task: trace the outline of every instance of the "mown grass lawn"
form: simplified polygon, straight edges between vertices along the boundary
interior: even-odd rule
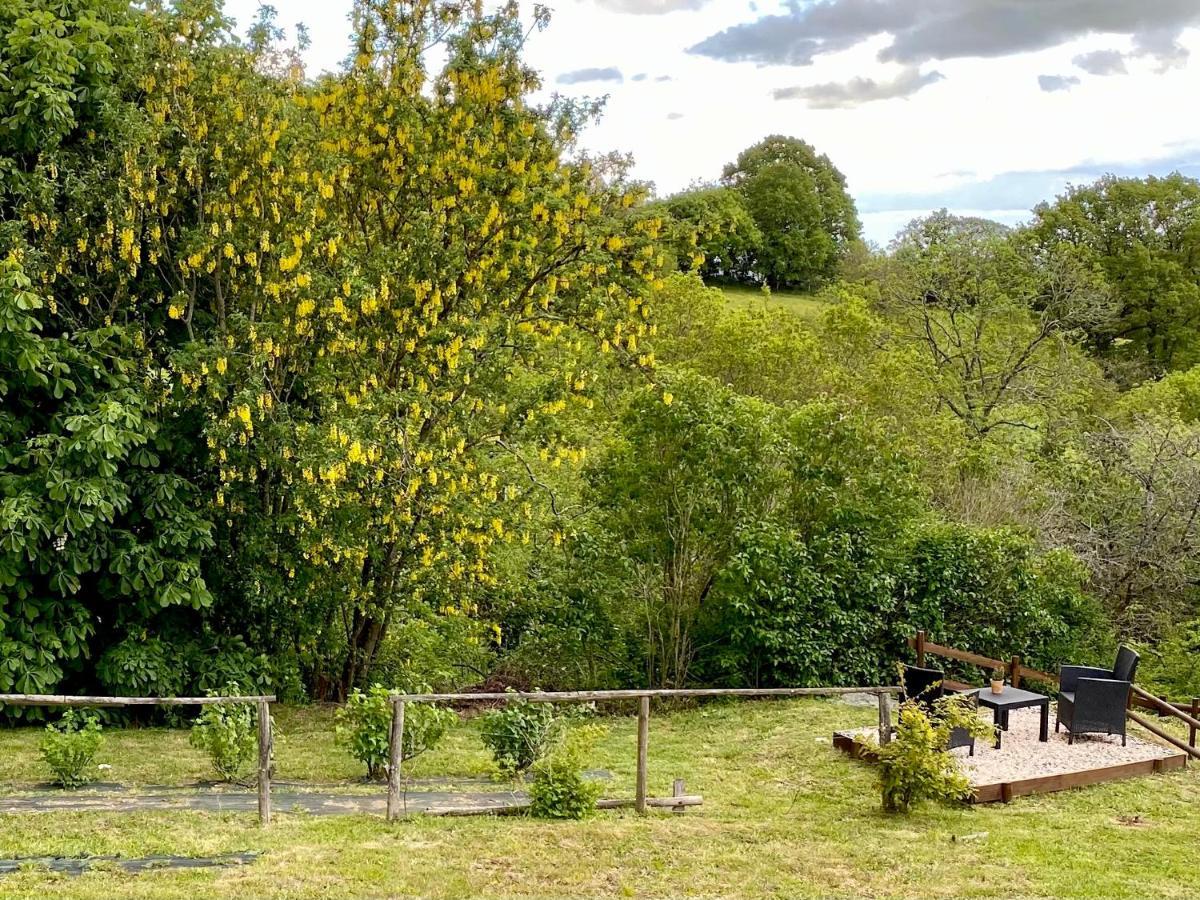
[[[732,285],[722,285],[721,288],[730,307],[742,309],[781,309],[806,318],[815,318],[827,306],[825,302],[805,293],[788,291],[780,291],[765,293],[760,289],[748,286]]]
[[[872,722],[875,711],[832,701],[808,701],[716,704],[674,711],[656,710],[650,730],[650,788],[666,796],[675,777],[685,777],[689,793],[702,793],[705,805],[684,814],[608,812],[583,822],[545,822],[523,818],[409,819],[391,825],[375,816],[321,817],[279,813],[270,829],[260,829],[253,814],[155,813],[41,813],[0,816],[0,856],[207,855],[251,850],[263,853],[255,863],[239,869],[153,872],[136,876],[99,870],[74,878],[27,870],[0,878],[0,897],[384,898],[719,897],[1194,897],[1200,821],[1200,778],[1194,770],[975,808],[926,808],[907,818],[880,813],[873,768],[840,755],[828,741],[834,728]],[[204,759],[187,744],[186,731],[110,730],[105,756],[113,780],[158,784],[207,778]],[[330,714],[325,710],[279,711],[278,778],[323,781],[357,778],[359,769],[332,743]],[[473,721],[456,729],[441,749],[413,762],[412,775],[481,775],[491,770]],[[631,795],[634,775],[635,720],[615,716],[592,764],[614,773],[608,794]],[[10,786],[44,779],[36,753],[37,730],[0,731],[0,775]]]

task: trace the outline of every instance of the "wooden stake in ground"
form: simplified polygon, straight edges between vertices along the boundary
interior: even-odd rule
[[[640,700],[638,720],[637,773],[635,800],[635,808],[638,813],[644,813],[646,809],[648,757],[648,736],[650,705],[650,697],[644,695]]]
[[[387,821],[393,821],[400,815],[400,793],[403,755],[403,743],[405,708],[405,701],[394,699],[389,748],[387,807]]]
[[[270,704],[263,699],[257,702],[258,726],[258,748],[259,752],[258,775],[258,805],[260,824],[269,825],[271,821],[271,799],[270,794],[272,743]]]
[[[890,742],[892,729],[891,720],[891,705],[890,694],[881,691],[877,696],[878,702],[878,737],[880,747],[885,746]]]

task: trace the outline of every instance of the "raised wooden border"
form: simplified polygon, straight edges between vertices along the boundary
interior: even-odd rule
[[[1167,757],[1015,781],[987,784],[976,786],[971,803],[1009,802],[1016,797],[1042,793],[1049,793],[1106,782],[1178,770],[1186,767],[1188,756],[1182,752]],[[833,746],[854,758],[876,763],[879,758],[874,745],[862,742],[849,732],[834,732]]]

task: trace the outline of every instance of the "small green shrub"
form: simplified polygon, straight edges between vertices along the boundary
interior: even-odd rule
[[[382,779],[387,773],[392,715],[391,690],[376,682],[365,693],[356,689],[350,696],[345,706],[337,712],[335,731],[338,742],[350,752],[353,757],[366,765],[369,779]],[[402,751],[404,760],[409,760],[430,749],[434,748],[458,717],[453,711],[427,703],[413,703],[406,706]]]
[[[556,734],[556,745],[533,765],[533,780],[530,786],[531,812],[534,817],[556,819],[583,819],[594,811],[602,788],[599,782],[585,779],[583,773],[586,754],[606,731],[602,725],[589,724],[560,730]]]
[[[55,783],[71,788],[80,786],[94,780],[92,764],[103,743],[102,728],[95,714],[69,709],[58,723],[48,724],[40,746],[42,757],[53,774]]]
[[[516,701],[501,709],[486,713],[482,728],[482,741],[491,751],[495,761],[502,771],[508,774],[518,774],[527,771],[543,754],[555,730],[558,719],[553,704]]]
[[[949,695],[934,701],[932,714],[915,701],[908,701],[900,707],[896,732],[891,742],[879,749],[879,775],[884,811],[908,813],[917,803],[927,799],[943,802],[962,801],[970,795],[970,784],[948,749],[950,732],[961,727],[979,739],[992,735],[992,726],[979,717],[976,708],[964,695]]]
[[[223,781],[234,781],[249,768],[256,755],[257,745],[257,713],[250,704],[221,704],[206,705],[193,725],[190,737],[191,745],[207,753],[215,770]],[[229,683],[221,693],[227,696],[238,696],[241,692],[238,683]]]

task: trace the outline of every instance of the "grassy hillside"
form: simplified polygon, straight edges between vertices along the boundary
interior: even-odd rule
[[[280,812],[271,828],[259,829],[254,814],[53,812],[0,816],[0,856],[263,853],[255,862],[238,869],[152,872],[136,876],[97,870],[75,879],[31,869],[0,877],[0,897],[147,898],[354,898],[761,897],[1184,897],[1193,895],[1196,833],[1200,830],[1200,773],[1196,769],[977,808],[926,808],[907,818],[881,814],[872,767],[834,751],[829,738],[834,728],[872,723],[876,710],[827,701],[711,704],[672,713],[656,708],[650,728],[650,790],[655,795],[669,794],[673,777],[686,778],[688,792],[704,795],[704,805],[685,814],[606,812],[584,822],[554,823],[523,818],[413,819],[390,825],[376,815],[326,817]],[[115,766],[105,778],[158,784],[207,777],[203,761],[180,730],[111,730],[102,761]],[[358,770],[333,743],[328,711],[279,711],[278,779],[324,780],[355,777]],[[488,773],[475,719],[454,730],[442,748],[413,762],[413,776]],[[608,735],[589,762],[613,773],[605,794],[630,797],[633,789],[636,721],[622,717],[606,719]],[[0,774],[7,787],[44,778],[36,754],[38,729],[0,731]]]
[[[747,286],[720,285],[731,307],[744,308],[759,308],[763,306],[770,308],[783,309],[804,317],[814,317],[820,313],[825,304],[811,295],[799,292],[783,291],[766,294],[760,289]]]

